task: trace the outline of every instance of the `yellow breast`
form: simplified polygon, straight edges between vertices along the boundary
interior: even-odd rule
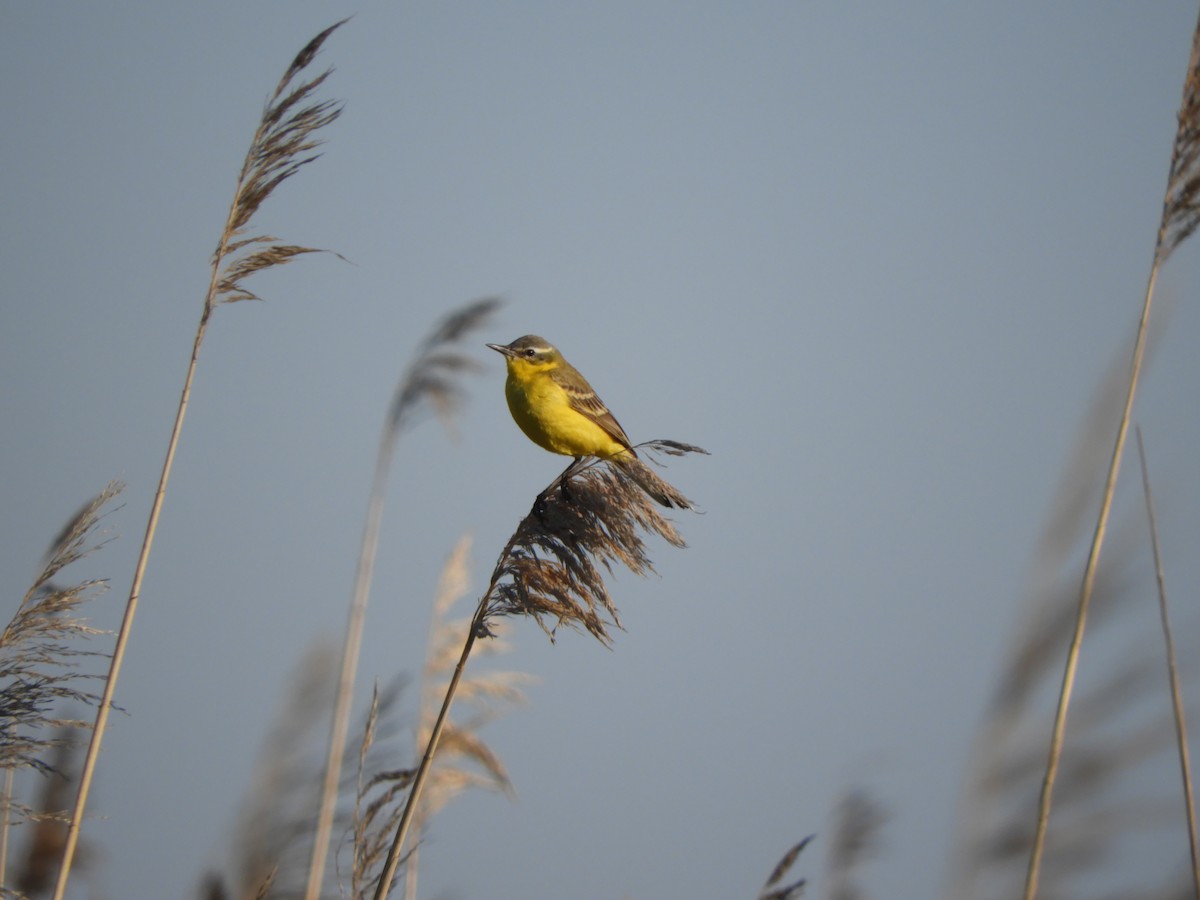
[[[506,396],[513,419],[530,440],[549,451],[568,456],[595,456],[608,458],[624,451],[625,447],[614,439],[596,422],[571,406],[568,394],[552,377],[552,368],[532,365],[520,360],[509,359]]]

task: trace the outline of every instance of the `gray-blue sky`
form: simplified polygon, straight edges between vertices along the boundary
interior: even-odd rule
[[[113,579],[112,611],[126,590],[231,188],[262,102],[297,48],[341,15],[357,14],[325,47],[329,95],[348,101],[324,154],[263,208],[264,229],[350,258],[308,258],[258,281],[267,302],[219,309],[209,334],[117,702],[126,708],[106,742],[88,837],[102,851],[101,883],[113,896],[188,896],[197,874],[222,860],[254,753],[296,658],[316,635],[340,635],[379,425],[394,382],[420,336],[452,305],[494,293],[508,301],[488,341],[535,331],[555,341],[596,386],[635,440],[667,436],[708,446],[712,458],[676,462],[667,474],[706,511],[680,520],[691,549],[655,548],[661,579],[617,579],[625,626],[613,653],[570,633],[553,646],[526,623],[506,664],[541,676],[528,707],[489,731],[521,797],[470,796],[436,822],[422,861],[427,896],[751,896],[780,853],[802,834],[824,831],[841,790],[863,784],[891,814],[869,883],[877,896],[933,896],[940,886],[969,745],[1015,625],[1036,541],[1075,430],[1107,361],[1128,342],[1144,285],[1195,14],[1193,4],[690,4],[293,4],[7,4],[0,13],[3,183],[0,540],[6,595],[18,597],[61,521],[113,476],[130,483],[114,525],[122,535],[87,567]],[[431,420],[399,446],[365,648],[363,679],[417,669],[439,566],[462,530],[474,531],[476,587],[531,497],[561,465],[521,437],[503,407],[501,362],[479,347],[484,366],[451,442]],[[1200,509],[1195,486],[1195,255],[1185,247],[1163,275],[1163,299],[1174,307],[1139,412],[1165,493],[1163,525],[1185,615]]]

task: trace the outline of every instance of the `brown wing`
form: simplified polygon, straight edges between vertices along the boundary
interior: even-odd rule
[[[566,371],[562,373],[565,377],[560,382],[566,393],[571,407],[596,423],[610,436],[636,456],[629,439],[621,426],[585,379],[572,367],[564,362],[562,366]]]

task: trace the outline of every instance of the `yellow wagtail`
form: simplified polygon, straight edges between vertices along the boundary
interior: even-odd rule
[[[614,461],[650,496],[667,508],[676,505],[655,482],[654,476],[639,460],[626,433],[584,377],[545,339],[535,335],[525,335],[506,345],[486,344],[505,356],[507,372],[506,397],[512,417],[528,438],[546,450],[576,458],[561,477],[564,488],[572,470],[588,456]]]

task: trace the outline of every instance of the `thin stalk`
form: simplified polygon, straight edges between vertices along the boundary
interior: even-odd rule
[[[416,773],[395,835],[374,893],[374,900],[385,900],[389,893],[401,856],[403,845],[418,805],[418,801],[428,776],[439,741],[466,664],[478,634],[483,630],[491,589],[490,585],[477,608],[461,653],[450,681],[437,718],[434,724],[419,767]]]
[[[316,252],[311,248],[283,244],[266,235],[240,239],[255,213],[276,187],[318,156],[303,156],[319,146],[312,134],[339,117],[341,107],[328,101],[304,106],[304,100],[327,78],[328,72],[284,94],[296,76],[312,62],[326,38],[347,20],[342,20],[314,37],[294,59],[277,86],[257,126],[253,140],[243,162],[230,208],[212,261],[210,279],[159,481],[156,489],[124,613],[111,658],[64,843],[64,850],[53,899],[63,899],[78,841],[79,832],[124,655],[136,613],[144,577],[193,384],[199,352],[214,307],[221,298],[228,302],[257,297],[243,287],[243,279],[258,271],[285,263],[303,253]]]
[[[367,603],[377,549],[384,501],[384,491],[396,436],[395,428],[385,427],[379,449],[355,579],[345,638],[316,830],[312,849],[305,898],[309,900],[317,900],[322,882],[335,813],[336,799],[360,651]]]
[[[1164,637],[1177,738],[1177,743],[1185,800],[1193,881],[1194,896],[1200,900],[1200,845],[1197,838],[1197,828],[1186,724],[1174,642],[1168,614],[1168,605],[1156,518],[1142,434],[1140,427],[1136,431],[1145,500],[1154,559],[1161,621]]]
[[[188,405],[199,353],[215,301],[220,265],[230,233],[228,226],[224,229],[220,247],[213,260],[211,277],[203,311],[197,331],[162,469],[150,512],[122,622],[117,635],[103,692],[100,700],[81,774],[75,802],[65,836],[63,856],[55,887],[54,900],[63,900],[77,846],[80,829],[126,648],[139,602],[142,585],[183,423]],[[230,209],[230,222],[237,202]]]
[[[1096,526],[1081,583],[1075,626],[1068,652],[1057,705],[1050,747],[1039,802],[1035,831],[1023,894],[1024,900],[1032,900],[1036,897],[1054,788],[1060,762],[1068,711],[1074,685],[1087,616],[1093,594],[1100,555],[1107,529],[1114,493],[1130,422],[1132,409],[1143,366],[1152,301],[1159,268],[1157,256],[1149,276],[1133,351],[1124,406],[1113,449]]]
[[[11,800],[14,787],[14,769],[10,767],[6,769],[5,773],[2,803],[0,803],[0,809],[2,809],[3,819],[0,823],[0,892],[7,885],[7,863],[10,832]]]
[[[472,364],[465,356],[449,350],[448,346],[485,321],[498,304],[496,298],[483,298],[451,312],[425,340],[416,359],[396,387],[380,439],[348,617],[329,743],[306,888],[306,900],[316,900],[320,893],[336,809],[337,796],[367,607],[378,545],[387,478],[398,437],[409,416],[422,403],[428,401],[443,415],[448,415],[458,395],[454,375],[471,369]]]

